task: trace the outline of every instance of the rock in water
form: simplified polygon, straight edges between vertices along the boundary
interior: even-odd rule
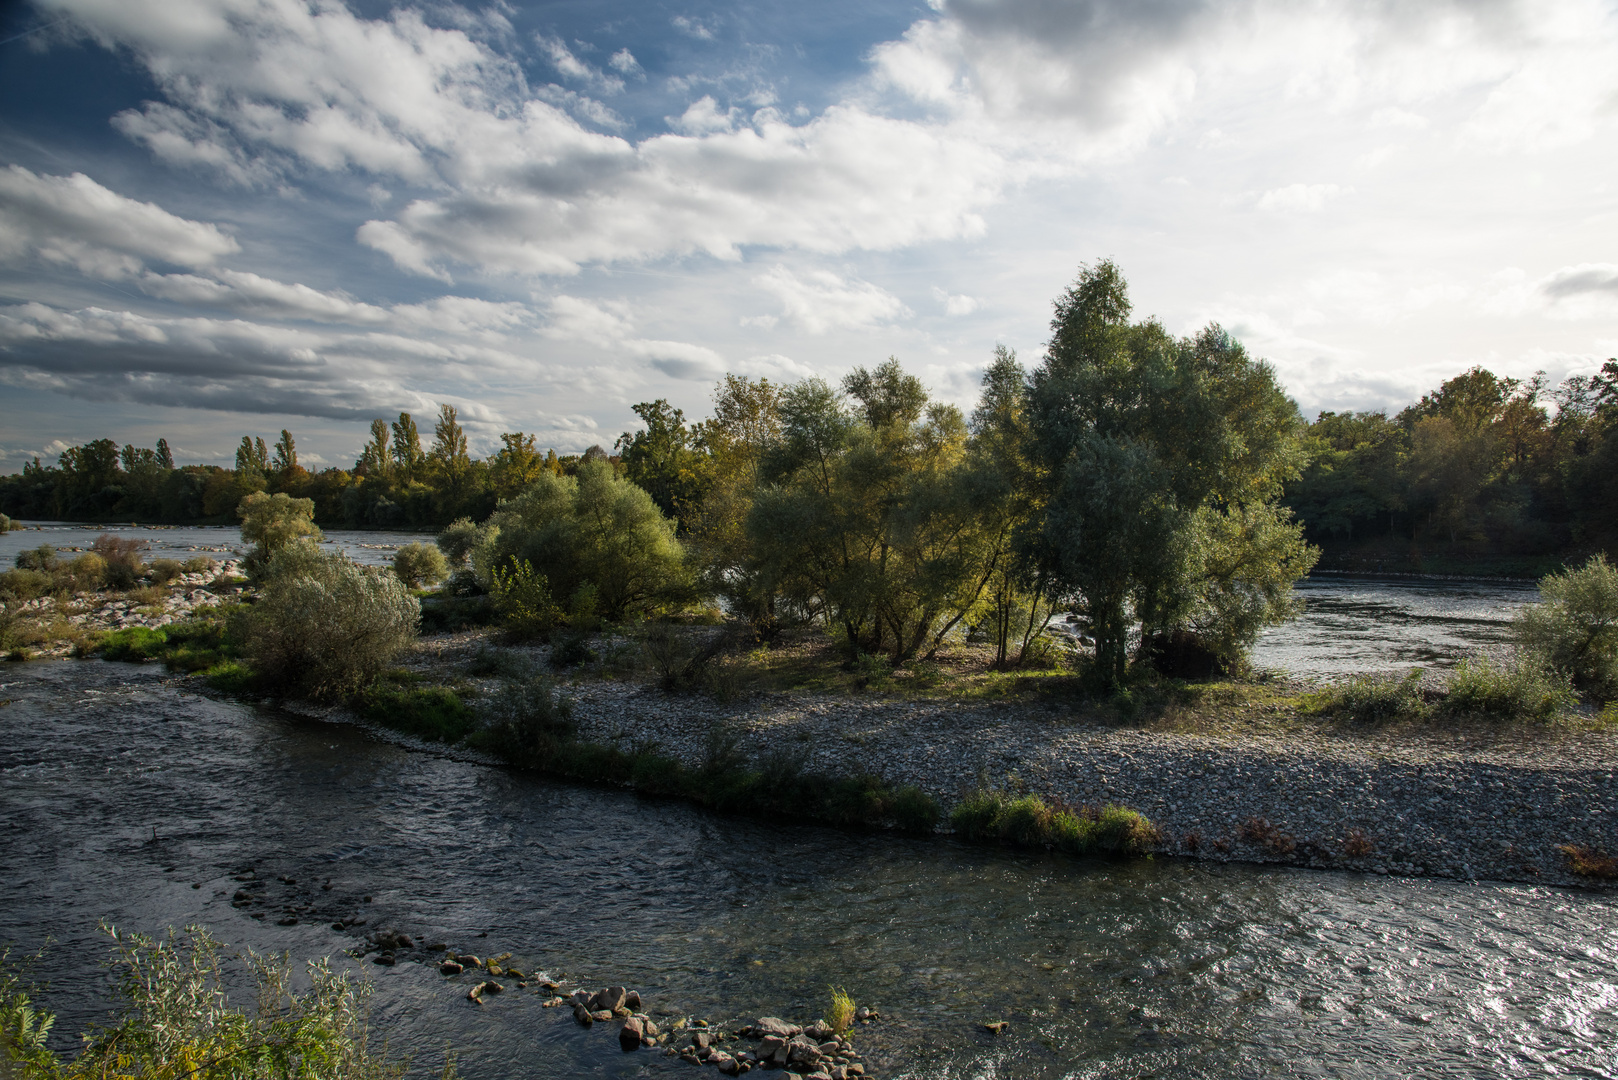
[[[778,1036],[784,1040],[800,1034],[802,1028],[796,1025],[791,1025],[777,1017],[763,1017],[758,1020],[754,1027],[755,1033],[761,1037],[770,1036]]]
[[[593,1022],[593,1018],[588,1010],[582,1005],[575,1005],[573,1011],[573,1015],[576,1021],[582,1026],[589,1027]]]
[[[628,990],[625,994],[622,1003],[623,1007],[634,1012],[640,1011],[643,1007],[641,995],[636,990]]]
[[[740,1071],[740,1063],[729,1054],[722,1051],[714,1051],[707,1060],[707,1064],[716,1066],[720,1073],[727,1076],[736,1076]]]
[[[459,963],[452,961],[446,961],[440,965],[440,970],[443,975],[450,976],[461,974],[465,968]]]
[[[643,1027],[640,1021],[633,1017],[625,1020],[619,1032],[620,1047],[627,1052],[636,1050],[640,1047],[644,1033]]]

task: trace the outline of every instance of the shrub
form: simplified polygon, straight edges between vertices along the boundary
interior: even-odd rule
[[[1013,797],[995,790],[981,789],[959,802],[951,815],[951,826],[968,840],[991,840],[1022,847],[1046,846],[1075,854],[1147,854],[1162,842],[1160,830],[1137,811],[1111,805],[1096,809],[1088,807],[1051,806],[1032,794]]]
[[[92,591],[109,582],[110,570],[108,563],[101,555],[93,552],[86,552],[74,559],[67,567],[68,577],[73,588],[84,591]]]
[[[549,658],[551,666],[560,669],[576,666],[595,660],[595,655],[589,647],[587,635],[569,632],[553,645]]]
[[[212,573],[217,567],[216,561],[208,556],[198,555],[188,559],[181,565],[186,574],[199,574]]]
[[[147,578],[152,585],[164,585],[178,578],[184,571],[180,562],[170,559],[163,558],[154,560],[149,565],[147,571]]]
[[[454,691],[445,686],[411,687],[392,687],[376,684],[361,691],[350,700],[350,704],[362,717],[385,726],[426,740],[450,743],[459,742],[476,727],[475,715]]]
[[[163,630],[140,627],[128,627],[107,634],[101,640],[99,651],[104,659],[112,661],[139,662],[160,657],[167,651],[168,634]]]
[[[506,634],[512,641],[525,641],[546,638],[560,621],[563,614],[553,601],[547,580],[534,572],[532,565],[525,560],[502,569],[497,567],[492,574],[490,584],[491,601]]]
[[[467,566],[472,551],[478,540],[479,534],[478,526],[469,518],[462,517],[449,524],[436,538],[436,543],[451,568],[458,570]]]
[[[298,541],[317,542],[322,539],[322,533],[313,521],[314,503],[311,499],[295,499],[283,493],[269,494],[261,491],[248,494],[237,504],[236,513],[242,519],[241,534],[243,541],[256,545],[244,562],[249,577],[256,581],[263,577],[276,554]]]
[[[831,998],[830,1008],[826,1019],[835,1034],[841,1035],[847,1032],[854,1022],[856,1011],[856,1002],[843,988],[829,987]]]
[[[104,580],[108,587],[121,590],[132,588],[146,571],[139,554],[146,546],[144,542],[129,538],[121,538],[111,534],[103,533],[92,544],[91,552],[101,557],[105,562]]]
[[[484,708],[486,728],[480,741],[491,750],[519,767],[546,770],[553,768],[566,740],[570,739],[574,730],[571,701],[559,694],[552,679],[544,677],[531,677],[507,684],[488,701]]]
[[[1547,669],[1535,655],[1518,652],[1505,661],[1479,657],[1462,661],[1451,675],[1442,708],[1445,712],[1456,715],[1478,715],[1547,719],[1576,705],[1577,699],[1567,675]]]
[[[1618,880],[1618,859],[1606,855],[1597,849],[1577,844],[1562,845],[1558,850],[1567,858],[1569,870],[1574,874],[1600,880]]]
[[[1575,684],[1605,698],[1618,696],[1618,568],[1607,562],[1604,555],[1595,556],[1578,569],[1546,576],[1538,583],[1542,602],[1524,607],[1517,616],[1516,627],[1521,644],[1544,657],[1546,663],[1569,676]]]
[[[36,548],[22,551],[15,556],[14,563],[17,568],[36,571],[49,572],[57,568],[58,559],[56,549],[50,545],[44,544]]]
[[[17,601],[27,601],[53,592],[56,586],[56,578],[49,573],[31,569],[15,569],[0,573],[0,597]]]
[[[371,1051],[365,1012],[366,989],[331,971],[325,960],[310,962],[303,979],[309,989],[297,992],[289,961],[248,952],[239,959],[256,986],[254,1012],[231,1007],[225,986],[237,980],[226,973],[220,946],[202,928],[192,927],[182,939],[171,930],[166,940],[106,928],[114,942],[115,995],[122,1006],[114,1022],[83,1035],[78,1055],[65,1065],[47,1048],[46,1039],[55,1017],[36,1010],[14,973],[0,973],[0,1071],[19,1080],[52,1080],[59,1077],[141,1077],[153,1080],[232,1080],[249,1077],[277,1080],[388,1080],[404,1076],[404,1068]]]
[[[341,555],[323,553],[306,541],[285,546],[265,567],[265,582],[257,603],[241,617],[242,649],[271,689],[319,698],[343,695],[373,682],[382,669],[415,641],[421,605],[395,576],[379,569],[360,567]]]
[[[616,474],[610,462],[586,460],[574,478],[545,472],[518,497],[505,501],[480,529],[471,556],[480,584],[492,590],[495,572],[527,563],[555,597],[572,597],[582,584],[595,586],[596,615],[617,622],[629,615],[660,611],[687,600],[691,594],[690,576],[673,526],[643,489]]]
[[[401,547],[394,557],[393,571],[408,588],[415,589],[427,585],[435,585],[447,576],[448,568],[444,555],[437,547],[418,542]]]
[[[1370,674],[1352,676],[1331,684],[1312,694],[1306,695],[1303,702],[1305,711],[1336,716],[1359,723],[1375,723],[1426,716],[1428,709],[1421,690],[1421,669],[1413,669],[1403,676]]]

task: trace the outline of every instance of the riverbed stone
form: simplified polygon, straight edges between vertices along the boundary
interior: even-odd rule
[[[645,1034],[642,1022],[632,1016],[623,1022],[618,1034],[621,1048],[626,1052],[636,1050],[641,1046]]]
[[[777,1036],[785,1040],[797,1035],[803,1030],[800,1026],[790,1024],[778,1017],[761,1017],[753,1026],[754,1033],[762,1037],[767,1036]]]

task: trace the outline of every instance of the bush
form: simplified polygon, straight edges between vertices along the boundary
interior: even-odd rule
[[[489,749],[518,767],[549,771],[554,770],[559,756],[574,730],[571,701],[559,693],[553,680],[545,677],[528,677],[508,684],[492,697],[484,707],[486,727],[480,741]]]
[[[104,659],[111,661],[139,662],[163,656],[167,651],[168,634],[163,630],[140,627],[128,627],[107,634],[101,640],[99,651]]]
[[[951,814],[951,826],[968,840],[991,840],[1016,846],[1053,848],[1075,854],[1101,854],[1134,855],[1150,853],[1162,840],[1157,827],[1138,812],[1119,806],[1073,808],[1059,804],[1053,806],[1034,795],[1011,796],[998,791],[982,789],[962,800]]]
[[[154,585],[164,585],[176,579],[184,572],[181,563],[171,559],[155,559],[148,567],[147,576],[150,583]]]
[[[445,557],[437,547],[418,542],[401,547],[394,557],[393,571],[408,588],[415,589],[443,581],[449,571]]]
[[[518,642],[546,638],[562,619],[562,613],[553,601],[547,579],[535,573],[531,564],[523,560],[503,569],[497,567],[492,573],[490,583],[491,602],[499,618],[501,627],[510,639]]]
[[[257,603],[241,617],[242,649],[271,689],[319,698],[344,695],[372,683],[384,668],[415,641],[421,605],[390,572],[358,566],[339,554],[325,554],[306,541],[286,546],[265,566],[265,582]]]
[[[83,591],[94,591],[110,581],[110,569],[106,560],[99,554],[92,552],[86,552],[74,559],[67,567],[68,578],[73,588]]]
[[[1542,602],[1522,608],[1516,622],[1519,640],[1524,647],[1541,655],[1547,664],[1570,677],[1576,685],[1603,698],[1618,696],[1618,568],[1608,563],[1604,555],[1596,555],[1578,569],[1546,576],[1538,583]]]
[[[1336,716],[1359,723],[1379,723],[1393,720],[1418,718],[1427,715],[1428,708],[1421,690],[1421,669],[1414,669],[1402,676],[1369,674],[1352,676],[1334,683],[1304,698],[1304,711]]]
[[[442,686],[416,687],[390,687],[377,684],[357,693],[349,703],[362,717],[382,725],[427,740],[449,743],[460,742],[478,726],[472,711],[453,690]]]
[[[478,526],[469,518],[462,517],[449,524],[436,538],[436,543],[451,568],[458,570],[466,567],[472,551],[478,540],[479,534]]]
[[[47,572],[56,570],[58,561],[56,549],[50,545],[44,544],[36,548],[22,551],[15,556],[14,565],[20,569]]]
[[[18,568],[0,573],[0,597],[16,601],[28,601],[53,592],[57,586],[57,580],[52,574],[38,570]]]
[[[261,491],[248,494],[237,504],[236,513],[242,519],[241,534],[243,541],[256,545],[244,561],[249,578],[256,581],[263,577],[276,554],[297,542],[317,542],[322,539],[322,533],[313,521],[314,503],[311,499],[295,499],[283,493],[269,494]]]
[[[1567,675],[1547,669],[1535,654],[1519,652],[1501,663],[1483,656],[1460,663],[1451,676],[1442,709],[1450,714],[1548,719],[1576,705],[1577,699]]]
[[[188,559],[181,565],[186,574],[199,574],[212,573],[217,567],[216,561],[208,556],[197,555]]]
[[[309,989],[297,993],[289,961],[248,952],[239,959],[256,986],[254,1012],[231,1008],[225,986],[238,980],[225,972],[220,947],[203,929],[192,927],[182,939],[171,930],[166,940],[105,928],[114,940],[115,993],[122,1007],[114,1022],[83,1035],[79,1052],[70,1063],[59,1061],[45,1043],[55,1017],[35,1008],[14,972],[0,971],[0,1075],[25,1080],[55,1080],[62,1077],[140,1077],[155,1080],[246,1080],[390,1080],[404,1075],[403,1064],[392,1064],[369,1048],[364,988],[331,971],[325,960],[310,962],[303,979]]]
[[[589,647],[589,638],[584,634],[569,632],[553,645],[549,658],[551,666],[560,669],[577,666],[595,660],[595,655]]]
[[[581,464],[576,479],[545,472],[518,497],[505,501],[480,529],[470,556],[482,587],[493,590],[495,573],[527,564],[555,598],[571,598],[583,584],[595,587],[595,614],[610,621],[622,621],[626,616],[664,610],[691,597],[690,577],[674,527],[643,489],[617,475],[609,462],[588,460]]]
[[[104,533],[97,537],[90,551],[105,561],[104,579],[107,586],[114,589],[125,590],[133,587],[144,574],[145,568],[140,558],[140,552],[146,547],[145,542]]]

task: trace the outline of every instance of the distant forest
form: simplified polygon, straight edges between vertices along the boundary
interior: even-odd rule
[[[1525,381],[1500,377],[1479,367],[1458,375],[1400,412],[1324,412],[1302,428],[1308,463],[1285,486],[1282,500],[1324,552],[1321,570],[1537,573],[1560,560],[1618,547],[1618,361],[1608,361],[1596,376],[1574,376],[1553,387],[1541,374]],[[0,512],[13,518],[168,523],[234,523],[237,503],[253,491],[283,492],[314,501],[318,522],[332,528],[437,529],[460,517],[482,520],[545,473],[575,475],[582,460],[601,458],[643,489],[685,531],[722,471],[715,463],[734,434],[721,416],[688,424],[682,412],[661,399],[633,406],[645,428],[578,456],[538,450],[532,434],[502,434],[500,451],[484,459],[472,458],[454,407],[442,405],[427,447],[412,415],[372,422],[370,439],[355,466],[308,471],[299,463],[293,435],[284,429],[271,446],[260,437],[243,436],[233,468],[175,465],[165,439],[149,450],[102,439],[66,450],[53,465],[33,460],[16,474],[0,477]],[[740,384],[727,376],[715,400]]]

